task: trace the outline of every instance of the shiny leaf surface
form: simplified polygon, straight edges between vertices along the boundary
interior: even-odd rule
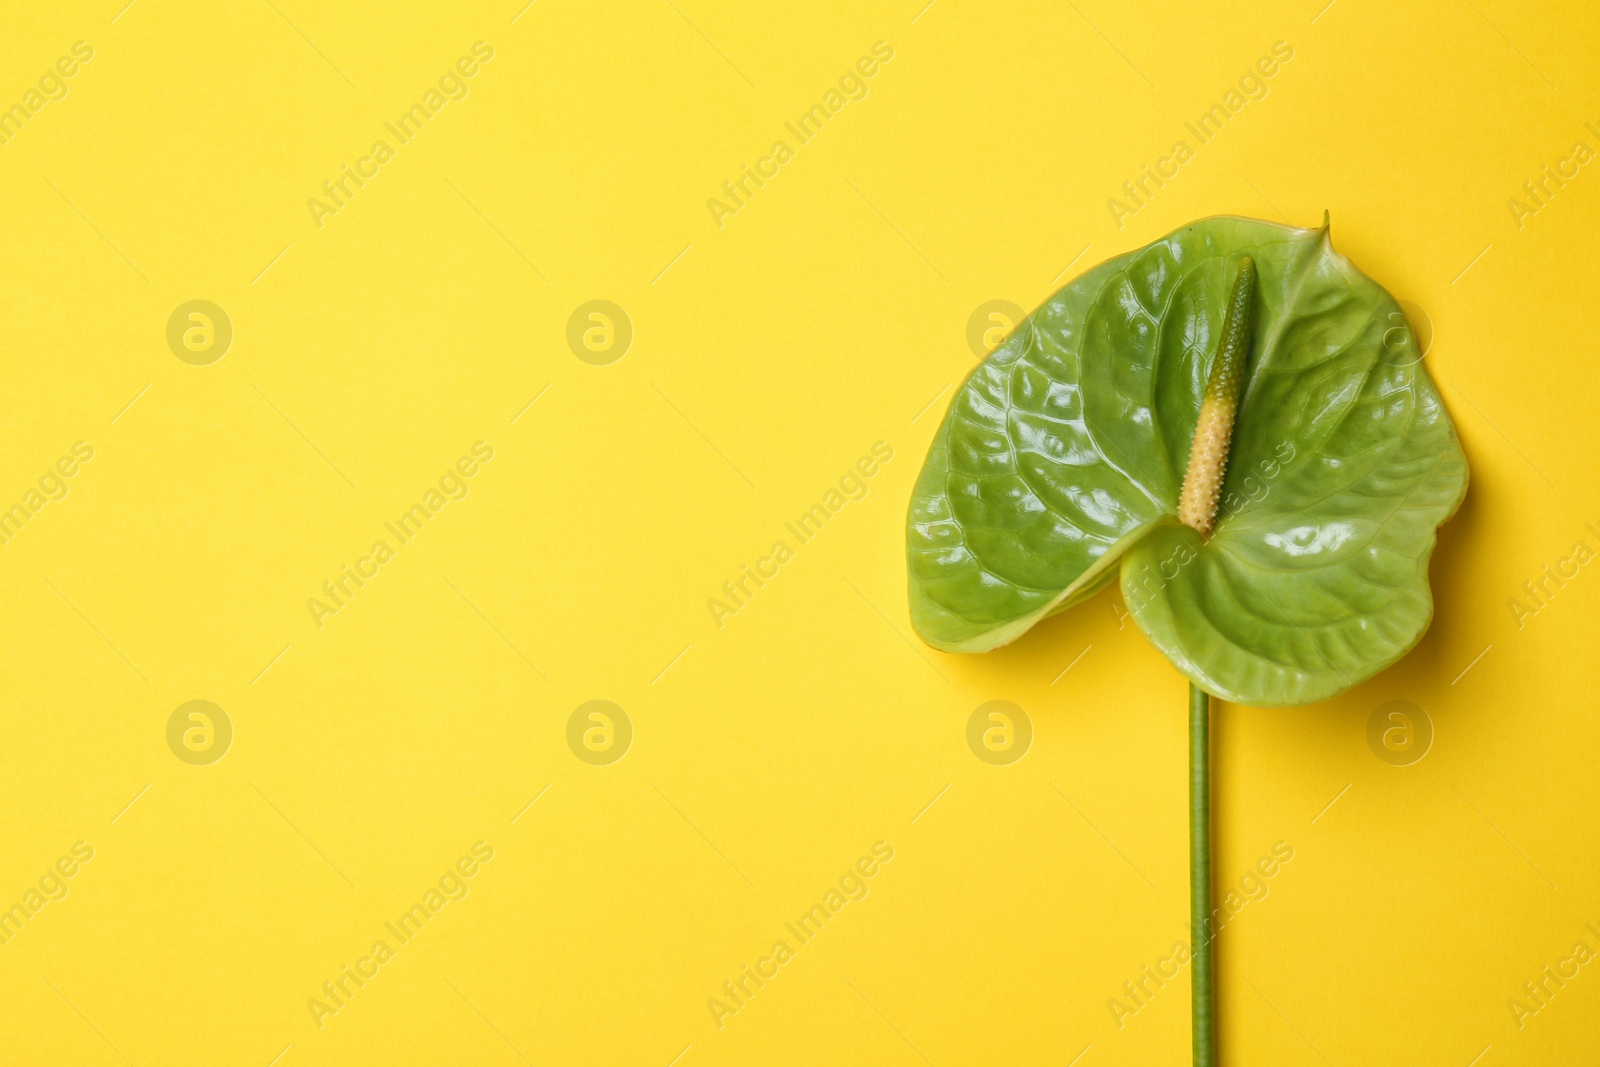
[[[1455,433],[1396,301],[1333,249],[1328,231],[1226,217],[1203,220],[1088,271],[1052,296],[971,373],[951,402],[914,490],[907,526],[911,616],[922,639],[943,650],[974,652],[997,648],[1118,578],[1135,622],[1186,676],[1219,697],[1259,705],[1297,704],[1329,698],[1393,663],[1420,639],[1433,613],[1426,568],[1438,527],[1464,496],[1468,470]],[[1218,520],[1210,541],[1176,521],[1178,495],[1232,273],[1247,254],[1259,267],[1255,328]]]

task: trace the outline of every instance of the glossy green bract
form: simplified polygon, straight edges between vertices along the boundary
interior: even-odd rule
[[[1453,428],[1395,299],[1333,249],[1327,229],[1298,229],[1239,217],[1200,220],[1144,248],[1099,265],[1061,289],[1023,323],[963,382],[938,430],[915,488],[907,524],[911,617],[923,640],[946,651],[981,652],[1011,642],[1046,616],[1086,598],[1117,577],[1137,625],[1193,683],[1224,699],[1255,705],[1298,705],[1331,697],[1394,663],[1420,639],[1433,613],[1426,569],[1439,525],[1452,514],[1466,491],[1467,467]],[[1176,520],[1179,490],[1232,275],[1246,254],[1259,268],[1255,328],[1217,524],[1209,542]]]

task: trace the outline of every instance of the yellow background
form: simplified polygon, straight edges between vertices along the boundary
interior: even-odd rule
[[[1600,549],[1593,319],[1600,174],[1592,163],[1520,227],[1506,202],[1600,124],[1599,21],[1589,5],[1470,0],[1121,5],[1100,0],[742,4],[696,1],[383,4],[104,2],[5,5],[0,104],[18,100],[80,39],[95,55],[0,151],[1,505],[10,506],[80,439],[95,455],[0,552],[5,743],[0,746],[0,907],[19,901],[77,840],[95,854],[0,952],[0,1059],[9,1064],[1079,1064],[1187,1063],[1187,971],[1118,1028],[1107,1003],[1187,931],[1185,685],[1104,593],[997,654],[954,658],[920,646],[907,625],[902,537],[906,497],[953,384],[973,365],[968,316],[991,299],[1033,308],[1066,277],[1200,216],[1233,212],[1313,226],[1330,209],[1336,247],[1432,321],[1431,365],[1470,457],[1473,487],[1433,557],[1436,624],[1405,662],[1327,705],[1217,712],[1215,869],[1219,895],[1280,840],[1295,854],[1219,939],[1222,1057],[1233,1064],[1579,1064],[1599,1056],[1600,964],[1590,963],[1519,1029],[1506,1002],[1600,926],[1595,642],[1600,575],[1591,563],[1521,626],[1509,603],[1581,539]],[[315,625],[306,604],[480,439],[496,457],[337,614]],[[706,1005],[879,840],[895,849],[868,886],[720,1029]],[[895,453],[853,501],[719,629],[707,604],[880,439]],[[320,1029],[306,1004],[481,839],[496,857]],[[879,40],[895,50],[867,87],[719,229],[706,205]],[[306,205],[480,39],[495,56],[320,229]],[[222,706],[236,734],[220,762],[191,767],[167,747],[168,716],[195,698]],[[567,348],[568,315],[593,298],[624,307],[635,336],[621,361],[591,366]],[[1024,708],[1035,738],[1019,763],[992,767],[967,747],[967,717],[991,699]],[[194,367],[167,347],[167,317],[192,298],[223,307],[235,336],[221,361]],[[1391,699],[1424,708],[1436,735],[1420,763],[1392,767],[1367,747],[1368,719]],[[635,734],[621,761],[594,767],[567,747],[568,716],[592,698],[624,708]],[[1184,131],[1280,40],[1295,54],[1208,145]],[[1196,157],[1119,229],[1105,202],[1183,137]]]

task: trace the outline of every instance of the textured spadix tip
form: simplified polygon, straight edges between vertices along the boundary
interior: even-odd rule
[[[1213,360],[1197,421],[1179,501],[1178,518],[1206,538],[1211,535],[1226,469],[1236,412],[1251,343],[1256,269],[1251,257],[1242,257],[1227,303],[1216,356]]]

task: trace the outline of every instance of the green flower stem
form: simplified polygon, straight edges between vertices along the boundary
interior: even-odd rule
[[[1227,468],[1236,412],[1252,339],[1256,268],[1252,258],[1243,256],[1226,307],[1222,331],[1198,417],[1180,497],[1179,519],[1208,540],[1213,529],[1221,488]],[[1213,1067],[1215,1056],[1214,996],[1211,936],[1209,694],[1190,682],[1190,782],[1192,1034],[1194,1067]]]
[[[1211,909],[1209,717],[1209,696],[1197,686],[1190,684],[1190,785],[1192,1038],[1194,1067],[1215,1067],[1215,1046],[1212,949],[1209,921]]]

